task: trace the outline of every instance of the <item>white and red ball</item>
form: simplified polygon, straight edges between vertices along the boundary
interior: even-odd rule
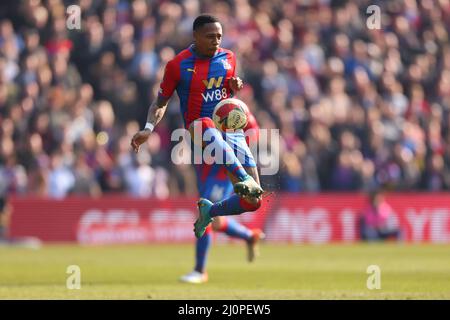
[[[212,118],[217,128],[222,131],[231,130],[243,129],[247,125],[248,119],[246,112],[248,108],[243,101],[235,98],[229,98],[220,101],[216,106],[213,112]]]

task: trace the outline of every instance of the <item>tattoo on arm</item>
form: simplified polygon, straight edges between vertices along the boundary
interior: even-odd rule
[[[160,122],[164,115],[168,104],[169,99],[164,97],[158,96],[158,97],[151,105],[148,111],[147,119],[148,120],[146,121],[151,123],[155,126]]]

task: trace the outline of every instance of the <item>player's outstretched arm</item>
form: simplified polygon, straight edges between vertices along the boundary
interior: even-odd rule
[[[131,145],[135,153],[139,152],[140,145],[147,141],[147,140],[154,128],[160,121],[163,117],[167,108],[169,98],[164,97],[159,95],[155,101],[151,105],[148,110],[147,123],[145,128],[134,135],[131,141]]]

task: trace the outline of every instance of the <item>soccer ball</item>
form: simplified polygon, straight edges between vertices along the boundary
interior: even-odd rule
[[[246,112],[248,108],[244,102],[238,99],[234,98],[229,98],[221,101],[217,104],[213,112],[213,120],[217,128],[222,131],[242,129],[247,125],[248,120]]]

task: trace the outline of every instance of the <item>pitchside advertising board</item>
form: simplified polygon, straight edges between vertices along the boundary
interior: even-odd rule
[[[38,238],[45,242],[76,242],[87,245],[139,243],[182,243],[195,241],[192,227],[197,215],[196,198],[177,198],[164,200],[152,199],[139,199],[122,197],[104,197],[99,199],[75,198],[56,200],[33,198],[12,198],[13,212],[11,219],[10,235],[14,237],[31,236]],[[251,228],[262,228],[266,233],[268,242],[319,244],[333,242],[353,242],[359,240],[358,223],[361,212],[367,203],[367,197],[363,194],[291,194],[275,194],[265,199],[263,207],[256,213],[249,213],[233,217]],[[446,194],[412,194],[387,194],[386,199],[395,212],[389,223],[400,226],[407,242],[450,243],[450,196]],[[226,237],[217,232],[216,237],[217,242],[231,241]]]

